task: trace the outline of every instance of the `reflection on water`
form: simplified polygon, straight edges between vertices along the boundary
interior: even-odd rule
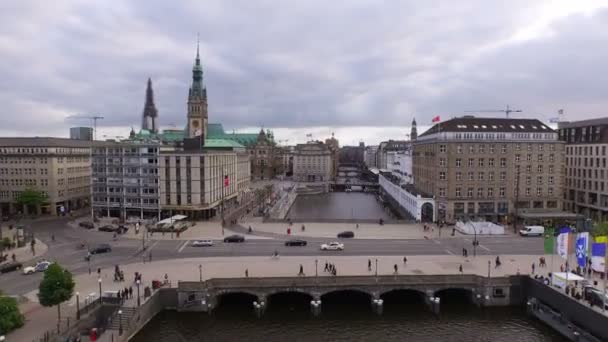
[[[420,341],[424,342],[451,341],[485,341],[489,342],[538,341],[566,341],[541,323],[526,316],[523,308],[493,308],[479,309],[462,298],[454,298],[443,305],[441,314],[438,318],[427,310],[420,294],[406,291],[386,293],[384,313],[380,316],[372,313],[368,295],[352,292],[344,292],[323,297],[323,313],[317,318],[310,316],[308,304],[311,298],[302,294],[297,295],[289,294],[269,298],[268,311],[258,320],[254,315],[248,297],[235,296],[223,301],[212,315],[201,313],[181,313],[166,311],[154,318],[132,341],[137,342],[184,341],[290,341]]]
[[[389,211],[385,210],[380,202],[376,199],[376,195],[370,193],[354,192],[349,193],[341,192],[336,192],[317,195],[304,195],[298,196],[287,216],[293,219],[337,219],[348,220],[352,219],[357,220],[377,220],[381,218],[386,220],[391,218]]]

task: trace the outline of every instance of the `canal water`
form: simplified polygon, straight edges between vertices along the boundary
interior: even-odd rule
[[[287,216],[292,219],[297,220],[378,220],[381,218],[385,220],[396,218],[390,212],[384,209],[382,203],[377,200],[377,195],[372,193],[354,192],[334,192],[318,195],[298,195]]]
[[[385,297],[383,315],[377,315],[372,312],[367,295],[346,292],[323,299],[323,313],[318,317],[312,317],[309,308],[309,297],[290,294],[282,294],[269,300],[268,309],[261,318],[255,318],[250,300],[256,297],[237,296],[224,300],[211,315],[204,313],[179,313],[172,311],[162,312],[150,321],[148,325],[133,338],[133,342],[190,341],[232,341],[263,342],[284,341],[371,341],[375,342],[394,341],[436,342],[447,341],[460,342],[567,341],[540,322],[528,317],[523,309],[518,307],[480,309],[461,299],[442,301],[441,315],[436,316],[429,312],[421,298],[398,292]]]

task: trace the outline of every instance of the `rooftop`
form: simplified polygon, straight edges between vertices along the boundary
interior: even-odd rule
[[[419,136],[420,137],[440,132],[476,132],[525,133],[554,133],[554,130],[537,119],[498,118],[485,118],[470,116],[463,116],[465,117],[454,118],[447,121],[436,124]]]
[[[602,117],[604,118],[588,119],[589,120],[571,121],[559,122],[558,124],[558,128],[572,128],[589,126],[593,126],[608,125],[608,117]]]
[[[63,138],[47,137],[0,137],[0,146],[3,147],[89,147],[93,144],[91,141],[74,139]]]

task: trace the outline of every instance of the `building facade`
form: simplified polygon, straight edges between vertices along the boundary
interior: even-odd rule
[[[293,155],[293,174],[294,180],[301,182],[316,182],[327,183],[331,181],[333,177],[332,168],[332,152],[328,146],[322,142],[317,141],[296,145]]]
[[[335,138],[333,132],[331,138],[326,139],[325,144],[330,153],[330,180],[335,180],[338,174],[339,160],[340,150],[339,141]]]
[[[83,140],[93,141],[93,128],[89,127],[73,127],[71,128],[70,129],[70,139]]]
[[[208,139],[203,147],[198,149],[185,147],[169,149],[165,148],[161,149],[160,160],[160,200],[163,211],[183,214],[193,218],[207,219],[217,215],[221,209],[221,205],[226,202],[237,201],[248,191],[250,178],[250,168],[249,157],[244,147],[233,141],[228,140]]]
[[[377,168],[377,162],[376,164],[377,156],[378,146],[366,146],[365,150],[364,151],[364,162],[366,167],[369,168]]]
[[[105,216],[120,217],[123,221],[133,217],[142,219],[147,218],[160,218],[159,159],[160,143],[153,141],[106,141],[104,142],[95,142],[92,151],[92,205],[94,214],[98,217]]]
[[[607,162],[608,136],[608,118],[603,118],[572,122],[559,122],[558,127],[560,140],[566,143],[566,160],[566,168],[564,200],[564,209],[576,213],[581,214],[596,221],[605,221],[608,217],[608,169]]]
[[[81,208],[89,204],[90,196],[91,168],[91,142],[82,140],[57,138],[33,137],[29,138],[0,138],[0,208],[3,217],[20,213],[25,214],[48,214],[57,215]],[[16,201],[25,190],[33,190],[43,192],[48,197],[48,204],[31,207],[18,205]]]
[[[339,157],[339,165],[351,165],[359,167],[365,164],[364,154],[365,150],[365,146],[362,141],[358,146],[344,146],[340,148]]]
[[[259,133],[255,142],[246,146],[251,162],[251,180],[268,180],[273,179],[278,176],[284,174],[285,170],[283,164],[283,150],[275,143],[273,135],[269,130],[265,132],[262,128]]]
[[[482,218],[503,223],[511,222],[512,216],[524,213],[556,212],[561,210],[564,185],[564,166],[565,154],[564,143],[558,139],[557,132],[536,119],[510,119],[462,117],[437,124],[418,137],[413,146],[413,171],[415,188],[421,192],[431,194],[436,200],[439,219],[451,222],[461,219],[472,218]]]

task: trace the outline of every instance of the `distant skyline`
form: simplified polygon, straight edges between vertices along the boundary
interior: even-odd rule
[[[186,101],[199,31],[204,77],[209,96],[209,122],[222,123],[228,131],[259,131],[261,126],[274,130],[279,140],[289,139],[289,144],[304,142],[309,132],[317,139],[325,139],[334,132],[342,145],[374,144],[387,139],[406,139],[413,116],[417,119],[420,134],[427,129],[433,116],[440,115],[444,119],[465,114],[465,110],[514,108],[524,110],[513,117],[535,117],[547,122],[563,107],[567,121],[606,116],[608,81],[602,76],[608,72],[608,50],[605,43],[608,30],[608,1],[516,0],[505,3],[484,0],[386,1],[361,0],[343,1],[227,1],[219,0],[167,2],[158,0],[113,2],[76,0],[59,0],[51,2],[8,0],[0,12],[0,68],[1,136],[68,136],[70,127],[90,125],[88,121],[65,120],[69,115],[101,115],[106,118],[98,122],[98,138],[128,135],[131,126],[140,129],[147,78],[152,78],[161,129],[186,126]],[[495,112],[475,115],[498,116]]]

